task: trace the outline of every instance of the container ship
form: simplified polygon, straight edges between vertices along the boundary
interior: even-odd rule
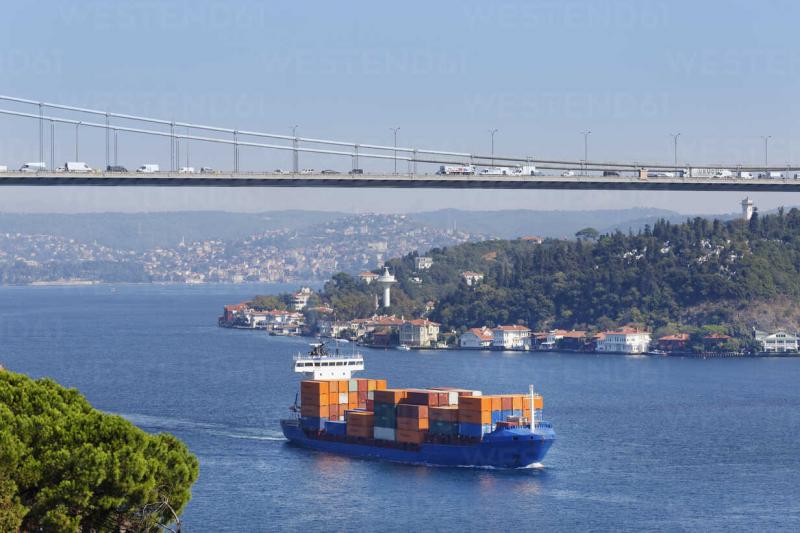
[[[422,389],[408,388],[389,388],[385,379],[352,378],[353,372],[364,370],[364,360],[361,354],[344,355],[328,353],[324,344],[314,344],[309,354],[294,356],[294,370],[306,377],[300,382],[299,405],[296,397],[291,409],[292,417],[281,420],[282,431],[290,442],[305,448],[362,458],[378,459],[411,464],[508,468],[523,468],[541,462],[556,438],[552,425],[542,420],[543,398],[531,389],[525,394],[482,395],[481,391],[447,387]]]

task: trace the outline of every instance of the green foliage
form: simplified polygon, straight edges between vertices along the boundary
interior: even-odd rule
[[[595,240],[600,236],[599,231],[592,227],[588,227],[580,230],[576,232],[575,236],[580,239],[584,239]]]
[[[191,498],[190,488],[198,477],[198,461],[179,440],[168,434],[149,435],[122,418],[97,411],[76,390],[63,388],[49,379],[34,380],[18,374],[0,371],[0,531],[13,531],[18,527],[31,531],[117,530],[123,525],[146,531],[157,521],[163,523],[173,521],[172,513],[163,506],[152,507],[156,512],[147,511],[147,506],[165,501],[177,512],[181,511]]]
[[[291,295],[287,294],[283,294],[281,295],[261,295],[257,296],[252,300],[251,304],[255,309],[264,310],[287,310],[291,301]]]

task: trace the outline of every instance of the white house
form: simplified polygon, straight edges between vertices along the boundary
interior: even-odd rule
[[[521,325],[502,325],[492,329],[493,337],[492,346],[494,349],[507,350],[523,350],[528,349],[530,340],[531,332],[529,328]]]
[[[649,332],[636,330],[631,328],[623,328],[620,330],[605,332],[604,336],[597,341],[596,348],[597,352],[637,354],[648,352],[651,340],[651,336]]]
[[[369,284],[374,281],[379,277],[378,275],[372,272],[366,271],[359,273],[359,278],[365,282],[367,284]]]
[[[484,274],[476,272],[470,271],[462,272],[462,276],[467,284],[468,286],[472,286],[480,282],[484,279]]]
[[[755,339],[761,343],[761,348],[763,352],[797,352],[799,345],[797,336],[779,330],[773,333],[769,333],[757,331],[755,333]]]
[[[431,257],[421,256],[415,258],[415,268],[418,270],[424,270],[428,269],[433,265],[433,261]]]
[[[293,294],[293,306],[296,311],[300,311],[304,309],[307,305],[310,298],[313,292],[309,287],[302,287],[299,291]]]
[[[482,328],[472,328],[470,329],[459,337],[459,347],[467,349],[487,349],[491,348],[494,336],[492,331],[488,328],[484,327]]]

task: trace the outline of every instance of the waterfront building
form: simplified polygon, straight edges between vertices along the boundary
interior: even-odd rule
[[[472,328],[465,332],[459,336],[459,347],[466,349],[491,349],[494,336],[493,332],[488,328],[485,327],[481,328]]]
[[[431,321],[427,319],[417,319],[404,322],[400,329],[400,343],[410,347],[425,348],[435,346],[438,340],[440,324]]]
[[[415,268],[418,270],[426,270],[430,268],[433,264],[433,260],[431,257],[421,256],[415,258]]]
[[[634,354],[646,353],[649,349],[649,345],[651,341],[651,336],[649,332],[639,330],[631,328],[623,328],[619,330],[605,332],[604,336],[596,341],[596,346],[595,350],[598,352]]]
[[[797,352],[799,347],[798,343],[799,341],[798,336],[790,334],[782,330],[778,330],[770,333],[759,331],[755,331],[755,339],[761,344],[761,351],[766,352],[782,353],[787,352]]]
[[[492,347],[495,349],[506,350],[524,350],[529,348],[530,339],[531,335],[531,331],[528,327],[520,325],[502,325],[492,329],[493,337]]]
[[[689,339],[689,334],[685,333],[679,333],[671,335],[666,335],[658,338],[657,343],[658,349],[668,352],[683,352],[687,350],[687,346]]]

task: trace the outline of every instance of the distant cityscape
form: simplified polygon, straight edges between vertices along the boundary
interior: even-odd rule
[[[400,256],[415,251],[486,239],[486,235],[420,224],[403,215],[363,214],[343,217],[299,229],[284,228],[258,232],[242,239],[211,239],[188,242],[184,239],[172,246],[159,246],[143,251],[136,251],[49,234],[0,233],[0,282],[4,284],[133,282],[207,283],[286,282],[323,280],[339,271],[353,273],[381,265],[387,258]]]

